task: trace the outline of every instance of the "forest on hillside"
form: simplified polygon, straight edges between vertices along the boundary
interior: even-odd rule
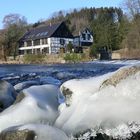
[[[5,60],[7,56],[14,56],[14,59],[18,54],[18,41],[26,31],[30,29],[35,28],[46,25],[52,23],[52,24],[58,22],[65,21],[70,30],[73,34],[74,35],[78,35],[80,31],[84,29],[82,28],[88,27],[92,32],[94,37],[94,41],[91,52],[94,56],[95,55],[99,48],[106,47],[111,51],[118,50],[126,48],[130,51],[135,49],[140,50],[140,0],[126,0],[124,6],[125,6],[127,10],[125,10],[121,8],[112,7],[106,8],[108,7],[94,8],[95,7],[88,8],[74,9],[70,11],[65,12],[63,11],[55,12],[49,19],[41,21],[37,21],[36,23],[32,24],[28,24],[26,19],[25,17],[18,14],[10,14],[5,16],[3,20],[4,29],[0,31],[0,45],[1,55]]]

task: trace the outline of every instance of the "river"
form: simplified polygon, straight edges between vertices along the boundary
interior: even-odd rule
[[[39,77],[46,77],[50,76],[59,80],[62,82],[63,82],[70,79],[77,78],[85,78],[92,77],[104,74],[110,72],[114,71],[123,66],[125,65],[121,64],[103,63],[80,63],[76,64],[61,64],[43,65],[31,65],[33,64],[27,65],[20,64],[16,65],[0,65],[0,79],[6,80],[7,81],[14,85],[20,82],[22,82],[28,80],[38,80]],[[20,78],[23,77],[25,78]]]

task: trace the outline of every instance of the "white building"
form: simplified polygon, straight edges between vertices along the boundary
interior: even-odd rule
[[[73,36],[63,21],[61,23],[49,25],[50,26],[45,26],[33,29],[25,33],[25,34],[19,41],[19,53],[22,54],[35,54],[39,53],[44,54],[48,53],[50,54],[55,53],[59,53],[61,49],[64,51],[65,51],[68,44],[71,43],[72,43],[74,47],[79,47],[86,45],[91,45],[93,42],[93,37],[89,30],[86,28],[82,33],[81,31],[80,36],[74,37]]]
[[[80,31],[79,36],[74,37],[74,45],[77,46],[88,46],[92,45],[93,41],[93,36],[89,29],[87,28],[85,28],[81,33]]]

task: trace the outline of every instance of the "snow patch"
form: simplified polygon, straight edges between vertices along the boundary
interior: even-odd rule
[[[140,60],[112,60],[108,61],[104,60],[100,61],[98,60],[94,60],[96,61],[91,61],[88,63],[93,63],[106,64],[114,64],[127,65],[131,65],[140,64]]]

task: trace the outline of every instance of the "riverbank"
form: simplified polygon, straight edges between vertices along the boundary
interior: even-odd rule
[[[69,53],[67,54],[62,54],[44,55],[40,54],[34,55],[33,54],[22,56],[24,55],[17,56],[15,60],[14,61],[13,57],[7,57],[7,61],[1,60],[0,59],[0,64],[59,64],[72,63],[83,62],[87,62],[92,60],[88,55],[84,53],[82,54]]]
[[[13,57],[7,57],[7,61],[1,60],[0,59],[0,64],[57,64],[74,63],[89,62],[97,60],[99,60],[100,56],[98,56],[98,59],[93,58],[89,57],[89,52],[87,50],[83,53],[79,54],[72,53],[60,54],[53,54],[41,55],[43,54],[33,55],[33,54],[22,56],[24,55],[17,56],[15,60],[14,61]],[[120,50],[119,50],[112,52],[112,59],[107,61],[111,61],[118,60],[116,61],[129,60],[140,60],[140,51],[139,49],[131,50],[131,51],[127,49],[122,49]]]
[[[20,64],[26,65],[30,64],[28,65],[50,65],[61,64],[59,65],[64,64],[74,64],[89,63],[95,63],[110,64],[132,64],[139,63],[140,61],[140,59],[117,59],[105,60],[93,59],[92,61],[92,59],[88,61],[84,61],[74,62],[76,63],[72,62],[66,62],[65,60],[59,61],[51,61],[40,63],[26,63],[22,61],[12,60],[14,61],[0,61],[0,65],[6,65],[4,64],[9,65],[15,64],[19,65],[17,64],[21,65]]]

